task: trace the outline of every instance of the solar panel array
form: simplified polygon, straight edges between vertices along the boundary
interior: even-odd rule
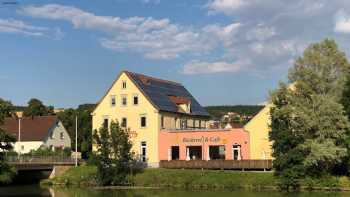
[[[158,80],[153,80],[149,78],[146,83],[144,79],[145,76],[134,73],[129,73],[130,77],[131,77],[158,108],[163,111],[174,112],[178,112],[178,106],[169,99],[169,96],[185,97],[191,101],[191,111],[190,115],[205,116],[209,116],[209,114],[196,100],[187,90],[185,87],[180,84]]]

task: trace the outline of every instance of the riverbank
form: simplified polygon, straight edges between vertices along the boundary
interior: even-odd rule
[[[140,173],[128,178],[131,187],[141,188],[170,188],[177,189],[200,190],[233,190],[237,189],[258,190],[279,190],[278,181],[272,172],[251,172],[231,171],[209,170],[180,170],[162,169],[147,169]],[[88,187],[99,187],[96,178],[96,167],[92,166],[82,166],[77,168],[73,168],[69,170],[61,176],[51,179],[42,181],[43,185],[65,186]],[[326,177],[328,178],[316,179],[306,179],[301,181],[301,190],[316,190],[339,191],[350,191],[350,180],[346,177]]]

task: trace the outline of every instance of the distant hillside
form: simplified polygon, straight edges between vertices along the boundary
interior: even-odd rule
[[[204,108],[210,113],[210,115],[215,119],[219,119],[228,112],[235,112],[241,115],[244,115],[249,116],[257,114],[264,106],[256,105],[236,105],[232,106],[226,105],[228,106],[223,105],[225,106],[208,106]]]

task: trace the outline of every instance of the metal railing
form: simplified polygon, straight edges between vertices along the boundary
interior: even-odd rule
[[[203,160],[192,160],[188,161],[180,160],[173,160],[169,161],[160,161],[160,167],[162,168],[175,169],[222,169],[243,170],[271,170],[272,168],[272,160],[211,160],[207,161]]]
[[[70,157],[62,156],[32,156],[22,155],[20,156],[5,156],[5,160],[9,163],[17,163],[22,164],[20,163],[27,164],[40,164],[63,163],[75,163],[75,159]]]

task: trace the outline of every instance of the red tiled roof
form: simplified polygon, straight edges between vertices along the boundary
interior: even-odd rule
[[[58,118],[55,116],[39,116],[35,117],[23,117],[21,120],[21,141],[43,141],[48,135],[51,128],[58,122]],[[8,133],[13,135],[18,140],[19,121],[18,118],[6,118],[3,125],[0,126],[2,128]]]

